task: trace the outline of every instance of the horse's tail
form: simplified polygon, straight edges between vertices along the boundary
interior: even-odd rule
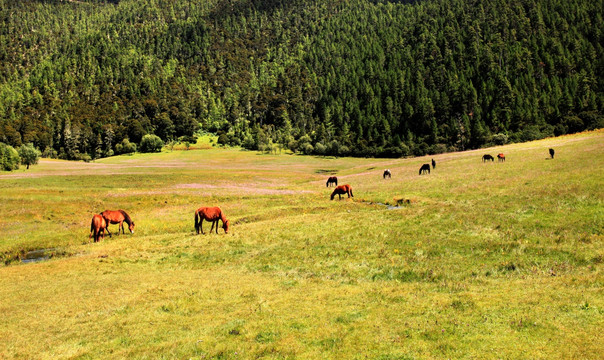
[[[353,196],[352,187],[349,188],[350,196],[353,197],[355,196]]]
[[[93,234],[94,230],[94,216],[91,221],[90,232],[89,238],[91,238]]]
[[[199,231],[199,212],[197,211],[195,211],[195,229],[198,233]]]

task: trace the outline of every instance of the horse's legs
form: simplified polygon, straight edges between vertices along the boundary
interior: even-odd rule
[[[111,222],[107,221],[106,224],[105,228],[104,228],[107,232],[110,237],[112,237],[112,235],[109,230],[108,227],[110,223]]]
[[[215,222],[216,221],[212,221],[212,223],[210,233],[211,234],[214,228]]]
[[[201,234],[206,234],[203,231],[202,223],[203,225],[203,218],[204,220],[203,216],[201,216],[199,224],[199,228],[201,232]]]

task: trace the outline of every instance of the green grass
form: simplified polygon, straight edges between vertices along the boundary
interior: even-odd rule
[[[232,149],[207,149],[112,157],[89,164],[47,160],[29,169],[0,174],[0,255],[5,266],[0,265],[0,358],[44,358],[343,359],[434,359],[457,358],[491,359],[599,359],[604,349],[600,334],[604,326],[603,266],[604,192],[604,130],[522,144],[434,156],[437,165],[430,175],[418,175],[419,166],[432,158],[390,159],[325,158],[288,155],[269,155]],[[119,207],[128,211],[136,223],[135,234],[115,236],[94,244],[87,239],[92,214]],[[221,206],[233,225],[230,234],[194,235],[193,211],[200,206]],[[354,200],[330,201],[325,182],[331,172],[353,187]],[[25,251],[53,247],[51,260],[32,264],[19,263]],[[481,163],[482,153],[506,153],[506,163]],[[391,211],[379,203],[396,205],[399,198],[411,201]],[[380,178],[384,168],[392,169],[392,180]],[[556,158],[548,161],[548,147],[556,148]]]

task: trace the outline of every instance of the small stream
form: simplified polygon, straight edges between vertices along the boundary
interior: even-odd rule
[[[24,263],[33,263],[42,261],[50,259],[52,256],[54,251],[56,251],[56,248],[49,248],[45,249],[41,249],[33,250],[28,252],[21,258],[21,262]]]
[[[378,205],[385,206],[387,210],[394,210],[401,209],[406,207],[405,204],[410,204],[410,201],[408,200],[403,201],[405,202],[399,202],[404,205],[391,205],[383,203],[377,202],[366,202],[366,204],[373,205]]]

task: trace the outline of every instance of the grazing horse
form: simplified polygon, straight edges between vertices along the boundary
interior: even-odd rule
[[[383,176],[384,180],[386,177],[391,178],[391,171],[388,169],[386,169],[383,174]]]
[[[419,174],[420,176],[423,172],[425,174],[426,170],[429,175],[430,173],[430,164],[424,164],[420,167]]]
[[[348,184],[343,185],[337,186],[331,195],[331,200],[333,200],[336,194],[337,195],[339,196],[339,200],[341,200],[341,195],[343,194],[347,194],[348,198],[353,197],[354,197],[353,194],[351,186]]]
[[[497,156],[498,160],[501,162],[505,162],[505,155],[503,153],[499,153]]]
[[[104,239],[104,231],[107,226],[107,224],[105,220],[101,215],[97,214],[96,214],[92,217],[90,233],[89,238],[93,237],[94,235],[94,242],[98,242],[99,240],[99,236],[102,236],[103,241]]]
[[[483,154],[482,160],[483,162],[488,161],[492,161],[493,163],[494,159],[490,154],[485,154],[484,156]]]
[[[434,169],[436,165],[436,163],[434,159],[431,160],[432,165],[432,169]]]
[[[195,228],[198,235],[200,233],[205,234],[203,231],[202,224],[204,219],[210,222],[212,222],[212,226],[210,232],[211,233],[215,225],[216,229],[216,234],[218,234],[218,221],[221,220],[223,224],[222,227],[227,235],[228,233],[230,222],[225,216],[219,207],[202,207],[197,209],[195,213]]]
[[[135,224],[130,217],[125,211],[120,209],[116,211],[112,210],[106,210],[100,214],[104,218],[106,222],[106,229],[109,236],[112,236],[108,229],[108,224],[118,224],[118,234],[120,233],[120,229],[125,234],[123,222],[127,222],[129,230],[133,235],[134,229]]]
[[[338,182],[337,177],[333,176],[331,177],[329,177],[326,183],[326,187],[330,187],[333,184],[335,184],[336,187]]]
[[[549,153],[551,157],[552,160],[554,157],[555,152],[553,148],[550,148],[549,151]]]

